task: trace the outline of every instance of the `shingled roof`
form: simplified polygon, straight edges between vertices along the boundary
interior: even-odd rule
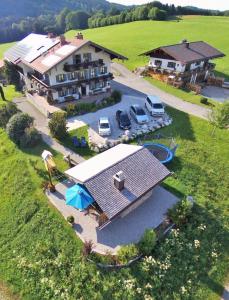
[[[65,172],[69,176],[79,182],[83,182],[83,183],[97,203],[110,220],[114,218],[132,204],[171,174],[170,172],[165,166],[159,162],[149,150],[143,147],[130,145],[125,145],[121,144],[94,157]],[[120,171],[124,172],[125,179],[125,188],[120,191],[114,186],[114,181],[113,176]],[[103,161],[103,166],[99,165],[99,161]],[[85,172],[83,175],[83,170],[85,167]],[[116,158],[114,157],[116,152]]]
[[[226,55],[221,52],[207,43],[202,41],[199,41],[195,42],[183,42],[178,44],[166,46],[162,46],[152,50],[146,52],[140,55],[152,56],[159,50],[161,50],[172,58],[178,61],[180,61],[184,63],[191,63],[197,61],[222,57]]]

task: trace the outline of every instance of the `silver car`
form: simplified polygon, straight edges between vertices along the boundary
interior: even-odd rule
[[[139,105],[132,105],[130,108],[130,114],[138,124],[144,124],[149,122],[149,119],[143,108]]]

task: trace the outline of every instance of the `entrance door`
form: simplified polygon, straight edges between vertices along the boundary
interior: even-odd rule
[[[86,86],[83,86],[82,84],[81,89],[82,96],[86,96]]]

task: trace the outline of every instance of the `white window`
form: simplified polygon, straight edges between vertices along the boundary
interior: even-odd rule
[[[175,69],[176,65],[176,63],[174,62],[168,62],[167,66],[168,68],[172,68]]]
[[[83,57],[84,62],[90,62],[92,60],[92,56],[91,53],[85,53],[84,52]]]
[[[95,77],[95,70],[96,69],[92,68],[90,70],[90,76],[91,78]]]
[[[60,74],[56,76],[56,81],[58,82],[62,82],[66,80],[66,75],[64,74]]]
[[[62,89],[58,91],[58,95],[59,97],[63,97],[67,95],[67,90],[66,89]]]
[[[106,74],[107,72],[107,66],[102,66],[100,69],[100,73],[102,74]]]

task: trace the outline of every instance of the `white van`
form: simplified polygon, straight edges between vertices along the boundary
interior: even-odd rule
[[[145,106],[152,116],[160,116],[164,115],[165,111],[164,106],[162,102],[157,96],[149,95],[148,95],[145,101]]]

